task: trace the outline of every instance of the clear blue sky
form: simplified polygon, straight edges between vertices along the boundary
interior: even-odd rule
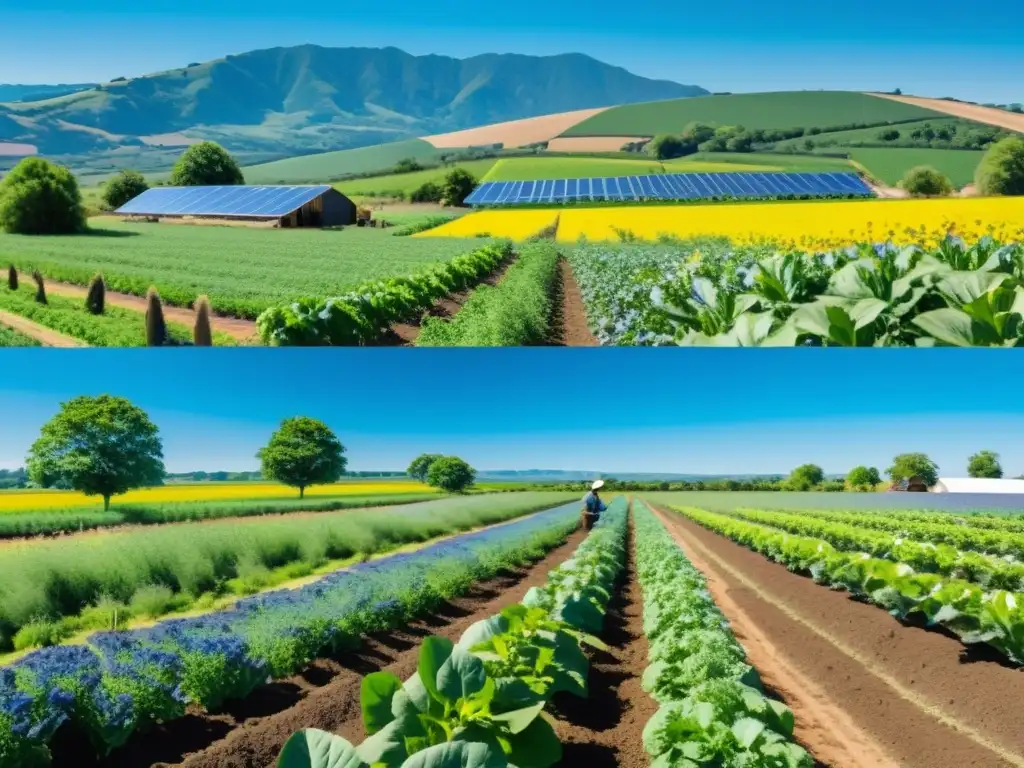
[[[580,51],[647,76],[703,85],[711,90],[750,91],[814,88],[837,89],[901,89],[923,95],[951,95],[981,101],[1024,101],[1024,4],[1019,0],[990,0],[977,8],[957,0],[862,0],[858,2],[733,0],[729,2],[659,2],[635,7],[605,0],[521,0],[513,5],[475,0],[435,0],[429,3],[392,0],[382,7],[374,3],[308,4],[263,0],[110,0],[102,4],[72,0],[33,0],[27,4],[0,0],[0,23],[5,31],[0,49],[0,82],[32,83],[107,80],[117,76],[133,76],[257,48],[310,43],[332,46],[396,46],[417,54],[436,53],[462,57],[488,51],[546,54]]]
[[[884,469],[895,453],[920,450],[931,455],[946,475],[964,476],[967,456],[981,448],[999,451],[1008,475],[1024,474],[1024,401],[1012,393],[1024,376],[1024,355],[988,350],[653,350],[649,349],[375,350],[166,350],[91,350],[79,352],[7,349],[0,358],[0,467],[18,467],[41,425],[57,411],[60,402],[77,395],[109,393],[127,397],[148,411],[161,430],[169,471],[256,469],[255,453],[282,418],[303,414],[327,421],[348,448],[351,469],[402,469],[420,452],[456,453],[482,469],[570,469],[614,472],[781,473],[809,460],[837,473],[864,462]]]

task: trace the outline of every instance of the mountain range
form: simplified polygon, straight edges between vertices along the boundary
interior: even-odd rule
[[[415,56],[395,48],[330,48],[308,45],[254,51],[135,78],[120,78],[94,86],[0,86],[0,98],[24,99],[0,103],[0,142],[34,145],[42,155],[60,155],[182,145],[198,139],[214,139],[233,151],[284,156],[369,145],[563,111],[707,94],[704,88],[642,77],[582,54],[546,56],[487,54],[461,59],[437,55]],[[61,95],[37,99],[48,90]]]

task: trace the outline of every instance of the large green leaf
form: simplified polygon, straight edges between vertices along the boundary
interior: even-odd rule
[[[528,727],[507,739],[508,761],[519,768],[548,768],[559,763],[562,759],[562,746],[551,724],[544,716],[533,718]]]
[[[367,734],[372,735],[390,723],[394,718],[392,707],[393,698],[402,688],[402,681],[392,673],[382,671],[378,671],[364,677],[361,684],[361,706],[363,721]]]
[[[436,679],[437,689],[445,701],[452,702],[469,698],[483,689],[487,676],[483,662],[463,648],[454,647],[438,671]]]
[[[452,653],[454,645],[450,639],[431,635],[422,642],[418,666],[418,672],[420,680],[427,691],[435,700],[451,704],[456,699],[446,699],[445,695],[438,688],[438,674]]]
[[[465,631],[456,646],[468,650],[487,641],[496,635],[500,635],[508,630],[509,622],[504,616],[498,615],[476,622]]]
[[[502,751],[488,744],[473,742],[449,742],[425,749],[413,755],[403,764],[402,768],[507,768],[508,763]]]
[[[499,714],[493,715],[492,720],[499,722],[504,722],[507,726],[512,734],[517,734],[523,731],[539,716],[545,705],[544,700],[531,705],[515,710]]]
[[[911,319],[912,323],[920,328],[930,336],[945,344],[962,347],[970,347],[975,346],[975,336],[972,319],[963,311],[947,307],[922,313]]]
[[[278,768],[362,768],[366,765],[357,754],[355,747],[342,737],[317,729],[306,729],[294,733],[285,744],[279,756],[277,764]]]

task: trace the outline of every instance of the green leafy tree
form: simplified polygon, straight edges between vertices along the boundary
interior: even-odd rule
[[[31,480],[43,487],[63,486],[77,490],[87,495],[100,495],[103,499],[105,509],[109,509],[110,498],[136,488],[161,484],[165,475],[161,441],[156,427],[145,412],[124,398],[103,395],[98,397],[82,396],[63,403],[60,412],[42,428],[41,435],[30,448],[26,463]]]
[[[850,471],[846,478],[847,485],[854,490],[863,491],[873,490],[881,481],[880,473],[877,468],[860,465],[854,468]]]
[[[805,464],[794,469],[786,481],[786,486],[793,490],[802,491],[810,491],[813,487],[821,485],[824,480],[824,473],[821,467],[813,464]]]
[[[999,462],[999,457],[997,453],[987,450],[983,450],[969,457],[967,472],[970,478],[1001,478],[1003,475],[1003,471]]]
[[[473,191],[476,186],[476,179],[467,170],[460,168],[455,168],[446,175],[442,189],[444,203],[450,206],[462,206],[467,198]]]
[[[893,465],[885,471],[893,483],[898,482],[917,476],[921,478],[926,485],[933,486],[938,480],[938,465],[923,453],[907,453],[896,456],[893,460]]]
[[[646,146],[646,152],[656,159],[662,160],[680,157],[685,154],[685,145],[681,137],[671,134],[660,134],[652,139]]]
[[[427,474],[427,481],[429,485],[451,493],[460,493],[464,491],[474,483],[476,475],[475,470],[460,458],[451,456],[443,456],[436,459],[430,464]]]
[[[413,460],[408,467],[407,472],[409,476],[422,482],[426,482],[429,469],[432,463],[443,456],[439,454],[422,454]]]
[[[1024,195],[1024,138],[1017,136],[1011,136],[997,142],[991,146],[979,165],[975,176],[977,191],[983,195]]]
[[[332,431],[321,421],[306,417],[295,417],[284,420],[277,431],[273,433],[268,444],[256,454],[261,462],[262,476],[299,489],[299,498],[303,498],[305,488],[311,485],[334,483],[343,475],[347,465],[344,447]]]
[[[0,182],[0,229],[15,234],[72,234],[86,230],[86,221],[77,180],[68,169],[51,163],[39,157],[29,157],[19,162]]]
[[[108,181],[104,187],[102,195],[103,201],[110,210],[116,210],[150,188],[142,174],[133,170],[123,170],[118,174]]]
[[[223,147],[213,142],[205,141],[191,146],[181,154],[172,171],[171,186],[219,186],[240,185],[245,183],[243,173],[234,158]]]
[[[949,195],[953,190],[953,185],[949,178],[934,168],[927,166],[918,166],[908,170],[898,185],[913,197],[929,197]]]

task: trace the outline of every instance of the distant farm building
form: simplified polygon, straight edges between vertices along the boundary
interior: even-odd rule
[[[890,491],[905,492],[928,492],[928,486],[920,476],[912,476],[911,478],[898,481],[892,484],[889,489]]]
[[[154,187],[142,193],[114,212],[119,216],[152,219],[173,219],[180,220],[199,219],[259,222],[281,227],[328,227],[348,225],[356,222],[357,206],[347,197],[328,185],[314,186],[228,186]]]
[[[931,491],[938,493],[967,493],[990,494],[1024,494],[1024,480],[1018,479],[990,478],[940,478]]]

